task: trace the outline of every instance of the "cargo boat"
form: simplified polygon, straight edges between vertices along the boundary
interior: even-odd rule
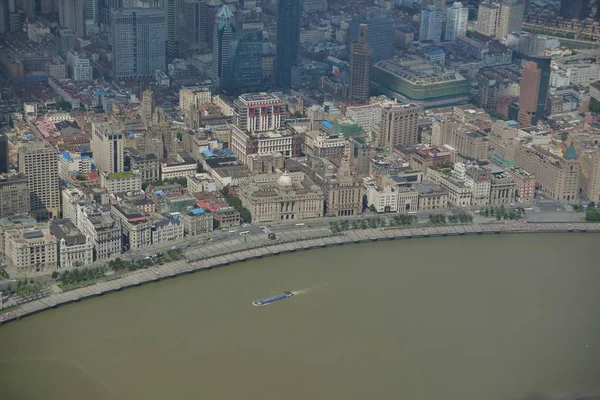
[[[261,299],[253,302],[253,305],[258,306],[264,306],[274,302],[289,298],[293,296],[292,292],[287,291],[273,296]]]

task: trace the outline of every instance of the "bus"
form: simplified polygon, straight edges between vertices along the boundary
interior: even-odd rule
[[[250,233],[250,231],[243,231],[239,233],[240,236],[244,236]]]
[[[297,227],[303,227],[306,225],[303,223],[298,223],[294,225]]]

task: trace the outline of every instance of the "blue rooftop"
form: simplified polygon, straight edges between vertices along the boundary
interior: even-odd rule
[[[154,191],[154,194],[158,196],[162,196],[164,195],[164,191],[162,189],[158,189]]]
[[[213,152],[209,149],[207,149],[201,152],[204,157],[211,158],[215,156]]]
[[[71,156],[68,152],[64,151],[62,151],[61,154],[68,162],[72,162],[73,161]]]
[[[506,121],[507,125],[512,126],[510,127],[515,126],[519,125],[519,123],[513,120],[508,120],[510,121]]]
[[[443,49],[434,49],[429,51],[425,54],[433,56],[438,55],[444,55],[445,53]]]
[[[333,129],[333,124],[331,122],[327,121],[322,121],[321,123],[326,129],[331,130]]]
[[[195,208],[189,211],[193,215],[198,215],[206,213],[204,212],[206,211],[202,208]]]

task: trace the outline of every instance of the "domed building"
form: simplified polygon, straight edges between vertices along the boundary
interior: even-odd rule
[[[287,173],[287,171],[281,174],[258,175],[240,185],[239,190],[239,197],[243,205],[251,212],[253,223],[279,223],[323,217],[324,201],[324,195],[322,189],[313,182],[302,172]]]

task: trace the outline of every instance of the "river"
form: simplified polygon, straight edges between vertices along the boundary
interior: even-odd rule
[[[308,399],[515,400],[526,399],[532,392],[550,395],[600,393],[600,269],[598,261],[598,234],[529,234],[417,239],[328,248],[252,261],[152,284],[52,310],[0,327],[0,399],[13,400],[84,399],[88,400],[279,399],[293,400]],[[298,295],[265,307],[254,307],[251,301],[286,290],[294,290]]]

